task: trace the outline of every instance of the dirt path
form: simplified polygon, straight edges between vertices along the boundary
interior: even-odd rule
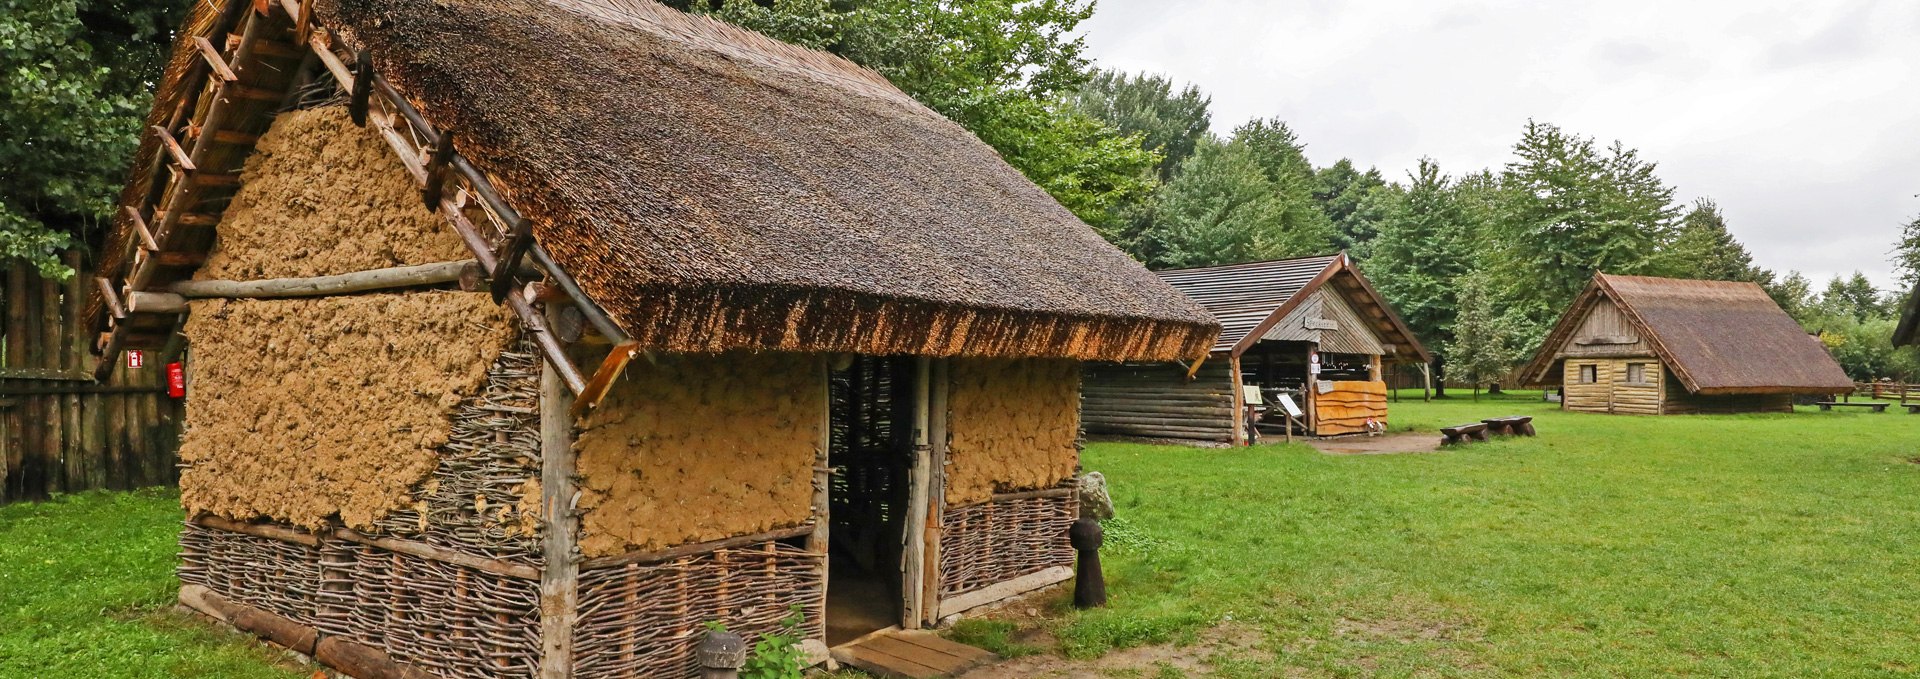
[[[1434,452],[1440,449],[1440,435],[1432,433],[1402,433],[1375,437],[1355,437],[1336,439],[1305,441],[1311,446],[1324,453],[1341,455],[1358,454],[1389,454]]]

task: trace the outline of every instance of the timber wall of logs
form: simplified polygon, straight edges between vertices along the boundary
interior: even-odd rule
[[[0,325],[0,503],[47,499],[51,494],[96,489],[124,489],[177,483],[176,461],[181,405],[165,395],[165,368],[157,352],[148,352],[144,367],[129,370],[123,357],[116,357],[115,367],[103,382],[93,379],[92,337],[83,314],[91,273],[83,268],[80,253],[70,251],[63,260],[77,272],[67,282],[44,278],[30,265],[8,262],[0,279],[4,323]]]
[[[1097,436],[1125,436],[1226,442],[1231,440],[1233,400],[1229,363],[1224,357],[1204,362],[1191,381],[1186,378],[1187,368],[1175,363],[1087,364],[1082,383],[1082,420],[1085,434]]]

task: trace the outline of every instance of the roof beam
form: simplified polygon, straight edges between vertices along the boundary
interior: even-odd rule
[[[239,78],[207,38],[202,36],[194,36],[192,40],[203,58],[216,76],[220,78],[223,83],[237,82]]]

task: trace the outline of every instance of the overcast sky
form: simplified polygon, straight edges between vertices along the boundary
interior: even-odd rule
[[[1296,129],[1316,166],[1346,157],[1400,180],[1422,155],[1432,157],[1450,174],[1503,165],[1528,118],[1640,150],[1685,202],[1707,195],[1719,202],[1735,233],[1768,269],[1801,269],[1819,285],[1836,273],[1864,271],[1885,289],[1895,281],[1887,255],[1903,224],[1920,211],[1920,1],[1738,1],[1562,0],[1547,2],[1439,0],[1100,0],[1095,18],[1083,25],[1091,57],[1102,67],[1161,72],[1211,93],[1214,131],[1224,133],[1251,117],[1278,116]]]

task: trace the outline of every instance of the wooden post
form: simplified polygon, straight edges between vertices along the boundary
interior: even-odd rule
[[[86,336],[90,334],[82,316],[84,312],[84,276],[81,253],[76,249],[63,254],[64,263],[74,272],[64,284],[60,349],[65,355],[60,367],[69,372],[79,373],[89,366]],[[64,399],[65,436],[63,450],[65,461],[64,474],[69,490],[91,489],[96,487],[89,482],[91,462],[85,443],[80,394],[71,392]]]
[[[576,546],[577,522],[572,504],[575,491],[574,421],[572,417],[573,394],[550,361],[542,360],[540,401],[541,425],[541,498],[545,527],[542,544],[544,564],[541,574],[541,652],[538,671],[539,679],[565,679],[572,676],[573,631],[578,613],[577,605],[579,557]]]
[[[951,359],[939,359],[932,363],[928,428],[931,445],[929,449],[929,510],[926,522],[926,551],[922,594],[923,620],[929,626],[937,625],[940,608],[941,551],[942,525],[945,507],[946,473],[945,469],[949,444],[948,410],[950,382]]]
[[[817,374],[821,380],[817,387],[822,398],[813,475],[814,488],[812,514],[814,524],[807,540],[807,549],[820,558],[820,608],[824,619],[829,581],[829,548],[831,513],[830,505],[831,497],[832,386],[831,356],[821,355],[818,359]],[[821,642],[825,643],[823,618]]]
[[[1229,387],[1231,392],[1232,410],[1230,417],[1232,432],[1231,441],[1234,446],[1244,446],[1249,444],[1245,435],[1245,422],[1246,418],[1244,396],[1242,389],[1241,360],[1239,355],[1229,355]]]
[[[27,348],[33,341],[27,340],[27,263],[14,260],[6,275],[6,367],[11,368],[25,368],[27,364]],[[0,464],[6,474],[0,474],[0,501],[12,501],[19,498],[23,476],[23,452],[27,447],[27,420],[32,420],[27,411],[34,399],[22,399],[10,409],[6,409],[6,434],[6,464]]]
[[[904,519],[903,590],[904,599],[902,627],[917,630],[923,626],[927,526],[931,495],[931,440],[929,431],[930,413],[931,358],[915,357],[913,387],[913,425],[914,439],[909,487],[909,505]]]

